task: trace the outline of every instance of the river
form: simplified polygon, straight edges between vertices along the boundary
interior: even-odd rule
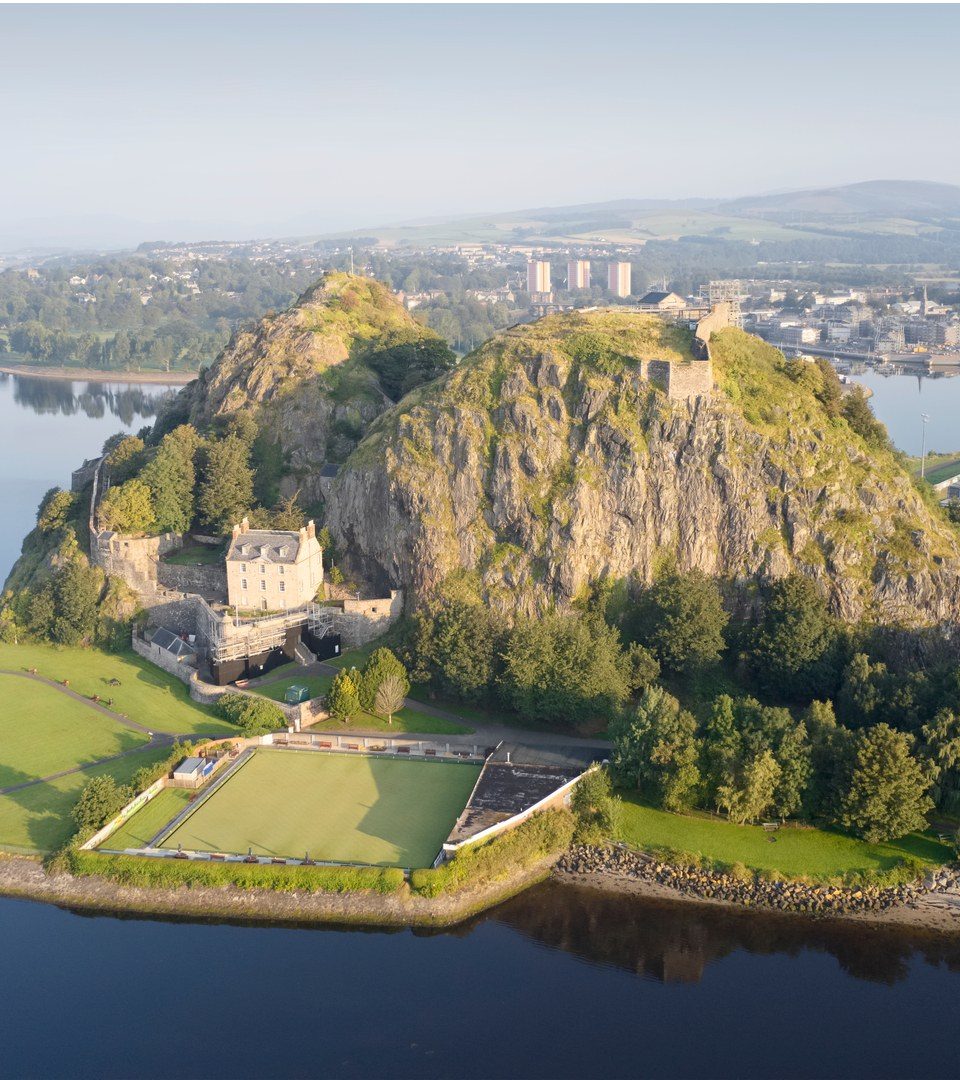
[[[0,983],[0,1077],[595,1077],[762,1077],[956,1075],[955,1033],[960,1025],[960,942],[922,942],[896,931],[642,902],[580,888],[547,883],[454,930],[440,933],[241,926],[82,915],[40,904],[0,899],[4,976]],[[70,471],[117,430],[138,430],[155,410],[158,387],[89,386],[0,378],[0,492],[5,508],[0,544],[0,572],[7,573],[46,488],[68,482]]]
[[[926,425],[926,450],[947,452],[960,451],[960,375],[939,375],[933,376],[902,374],[882,375],[870,370],[853,378],[870,389],[874,413],[886,424],[893,444],[908,454],[919,457],[923,443],[923,429]],[[930,418],[924,426],[923,415]]]

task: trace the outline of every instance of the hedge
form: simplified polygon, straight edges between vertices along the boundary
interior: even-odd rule
[[[489,884],[528,868],[549,855],[558,854],[568,848],[573,836],[575,821],[569,810],[555,810],[536,814],[517,827],[485,843],[468,847],[448,862],[435,869],[414,870],[409,878],[413,891],[430,898],[471,887]]]
[[[67,869],[76,876],[101,876],[125,885],[150,888],[228,886],[244,889],[268,889],[281,892],[322,892],[341,893],[367,891],[385,894],[395,892],[404,884],[403,870],[395,868],[334,866],[299,866],[203,861],[106,854],[74,850],[67,853]]]

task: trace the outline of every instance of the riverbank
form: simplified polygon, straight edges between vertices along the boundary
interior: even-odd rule
[[[197,378],[198,372],[123,371],[96,369],[8,364],[0,365],[0,373],[10,375],[49,379],[131,384],[147,384],[181,386],[193,381]]]
[[[47,872],[39,859],[13,855],[0,857],[0,896],[34,900],[84,912],[123,913],[217,919],[235,919],[297,925],[352,925],[376,927],[446,927],[455,925],[549,878],[557,856],[549,856],[505,880],[432,898],[417,895],[407,885],[391,895],[369,892],[328,893],[284,892],[274,890],[219,887],[144,888],[121,885],[107,878]]]
[[[690,867],[676,867],[631,850],[574,848],[557,863],[553,874],[556,881],[647,899],[806,918],[896,926],[938,934],[960,935],[960,870],[946,867],[927,875],[922,884],[849,889],[809,886],[787,881],[770,882],[759,879],[743,879]]]

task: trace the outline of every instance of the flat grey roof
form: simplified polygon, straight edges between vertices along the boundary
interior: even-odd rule
[[[201,770],[205,760],[196,756],[187,758],[174,769],[174,775],[193,775]]]

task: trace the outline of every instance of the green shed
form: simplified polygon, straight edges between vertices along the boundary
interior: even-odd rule
[[[298,684],[292,684],[286,691],[284,697],[285,703],[291,705],[299,704],[310,700],[310,691],[308,687]]]

